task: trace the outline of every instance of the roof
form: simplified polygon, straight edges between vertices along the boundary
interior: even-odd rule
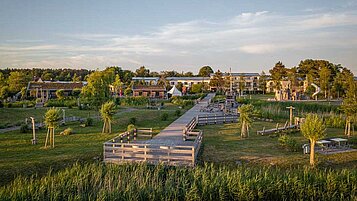
[[[182,96],[182,92],[178,90],[174,85],[173,87],[167,92],[173,96]]]
[[[53,82],[49,81],[45,81],[39,82],[32,81],[30,82],[29,82],[27,90],[35,89],[38,88],[48,90],[57,90],[61,89],[66,90],[72,90],[77,88],[81,89],[82,87],[86,85],[86,82],[71,82],[57,81]]]
[[[222,73],[223,76],[229,76],[231,74],[231,75],[236,77],[240,76],[249,77],[256,76],[260,76],[260,75],[259,73]],[[211,73],[210,76],[213,76],[214,74],[215,73]]]
[[[132,80],[158,80],[161,78],[157,77],[133,77]]]
[[[156,85],[144,86],[146,85],[136,85],[136,86],[134,85],[132,89],[134,90],[132,91],[166,91],[166,88],[164,86]]]
[[[192,80],[199,81],[206,80],[210,80],[210,77],[168,77],[165,79],[170,81],[171,80]]]

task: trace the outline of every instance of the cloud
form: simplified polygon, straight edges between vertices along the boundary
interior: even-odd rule
[[[311,54],[321,57],[330,57],[335,51],[346,51],[346,46],[356,53],[357,47],[350,47],[357,42],[357,18],[355,13],[323,13],[315,14],[285,15],[266,11],[256,12],[244,13],[222,21],[195,20],[186,22],[168,24],[158,27],[154,32],[131,35],[125,35],[106,33],[97,33],[57,34],[57,41],[52,43],[44,41],[38,41],[22,43],[8,41],[0,46],[0,66],[5,67],[13,65],[64,67],[62,66],[87,67],[101,67],[115,65],[138,67],[140,65],[161,66],[200,65],[209,62],[219,65],[263,65],[258,62],[268,58],[272,60],[276,58],[281,59],[281,55],[286,55],[287,58],[305,59],[297,57]]]

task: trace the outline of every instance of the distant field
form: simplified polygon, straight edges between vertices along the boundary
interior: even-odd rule
[[[76,161],[90,161],[101,160],[102,156],[102,151],[103,142],[115,137],[120,133],[126,130],[130,118],[135,117],[137,122],[136,127],[148,127],[153,128],[154,132],[157,133],[168,125],[177,118],[174,114],[179,107],[169,104],[162,110],[147,110],[142,107],[130,108],[120,108],[114,118],[112,134],[101,134],[103,122],[95,120],[94,126],[82,128],[79,122],[69,124],[56,129],[55,148],[46,150],[43,149],[46,131],[45,129],[41,130],[37,133],[39,143],[36,145],[31,145],[32,133],[23,134],[18,131],[9,132],[0,134],[0,185],[12,180],[16,174],[29,176],[36,173],[43,175],[51,168],[58,170],[72,164]],[[81,111],[74,109],[71,110],[67,109],[77,116],[81,114],[83,118],[90,112],[91,116],[95,114],[94,111]],[[72,127],[75,134],[67,136],[63,136],[57,135],[67,127]],[[31,115],[37,114],[39,116],[43,115],[46,109],[36,109],[36,113],[31,113]],[[28,109],[6,109],[9,113],[16,114],[16,111],[24,111]],[[161,115],[168,112],[169,116],[168,121],[161,121]],[[182,113],[187,110],[181,109]],[[14,116],[8,118],[16,119]],[[32,112],[35,110],[27,110]],[[21,114],[23,117],[27,115]],[[1,113],[1,118],[4,118]]]

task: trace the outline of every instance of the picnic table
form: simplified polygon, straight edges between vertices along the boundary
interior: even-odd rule
[[[334,142],[335,142],[340,148],[342,143],[342,146],[346,146],[347,145],[347,141],[349,140],[342,138],[331,138],[333,139],[329,139]]]
[[[320,140],[315,143],[323,148],[324,149],[322,150],[327,149],[331,146],[332,142],[328,140]]]

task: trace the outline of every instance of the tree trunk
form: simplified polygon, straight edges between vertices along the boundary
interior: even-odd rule
[[[245,136],[245,122],[243,119],[242,124],[241,133],[241,137],[244,138]]]
[[[348,127],[347,136],[350,137],[351,137],[351,122],[349,119],[348,123]]]
[[[310,140],[310,164],[311,166],[315,166],[315,140]]]

